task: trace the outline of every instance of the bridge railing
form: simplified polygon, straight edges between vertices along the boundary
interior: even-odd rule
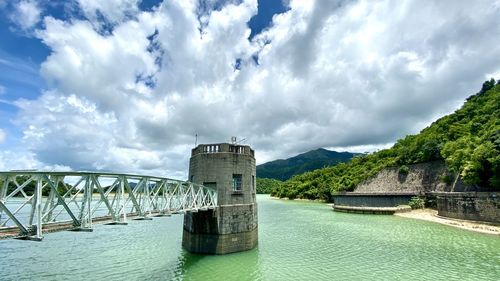
[[[41,241],[43,232],[69,228],[75,230],[91,231],[93,222],[98,221],[108,221],[113,224],[126,224],[128,215],[138,219],[148,219],[152,216],[169,215],[174,213],[193,212],[215,208],[217,204],[217,193],[214,189],[189,182],[160,177],[129,174],[125,174],[90,172],[53,172],[31,171],[9,171],[0,173],[0,233],[15,234],[22,237]]]

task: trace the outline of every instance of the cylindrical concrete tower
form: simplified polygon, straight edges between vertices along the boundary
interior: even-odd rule
[[[184,216],[183,247],[192,253],[223,254],[248,250],[254,248],[258,240],[257,206],[255,197],[256,191],[256,170],[254,152],[249,146],[224,143],[220,144],[202,144],[193,149],[190,160],[189,175],[189,181],[207,186],[217,188],[217,196],[218,206],[215,210],[201,211],[194,213],[186,213]]]

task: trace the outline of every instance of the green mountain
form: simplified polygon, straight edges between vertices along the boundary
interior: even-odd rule
[[[341,162],[347,162],[357,154],[346,152],[340,152],[332,151],[320,148],[286,159],[275,160],[256,166],[257,178],[264,178],[277,179],[282,181],[287,180],[294,175],[337,164]]]
[[[295,176],[272,190],[272,196],[295,198],[320,199],[330,200],[331,192],[344,191],[352,191],[357,185],[373,176],[386,167],[397,167],[403,172],[409,168],[405,165],[441,160],[445,162],[450,172],[442,181],[451,181],[460,176],[464,183],[477,186],[496,191],[500,191],[500,84],[492,79],[484,83],[479,93],[469,97],[461,108],[449,115],[442,117],[416,135],[409,135],[397,141],[393,147],[360,157],[356,157],[347,163],[342,163],[335,166],[308,172]]]

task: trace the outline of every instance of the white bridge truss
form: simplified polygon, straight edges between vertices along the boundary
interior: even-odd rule
[[[217,206],[217,195],[216,190],[200,185],[188,182],[159,177],[127,174],[104,173],[94,172],[51,172],[29,171],[9,171],[0,173],[0,236],[4,233],[15,233],[19,237],[41,241],[43,232],[65,229],[91,231],[93,222],[100,221],[106,221],[112,224],[126,224],[127,216],[137,219],[148,219],[152,216],[156,216],[213,209]]]

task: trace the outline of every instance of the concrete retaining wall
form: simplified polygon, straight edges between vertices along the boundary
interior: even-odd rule
[[[499,198],[500,194],[496,192],[473,192],[451,193],[445,192],[447,193],[433,193],[436,197],[438,215],[446,217],[469,220],[493,222],[496,223],[500,223],[500,200]]]
[[[407,205],[412,197],[418,195],[418,193],[345,193],[333,195],[333,201],[335,205],[347,206],[360,207],[395,207],[399,205]]]

